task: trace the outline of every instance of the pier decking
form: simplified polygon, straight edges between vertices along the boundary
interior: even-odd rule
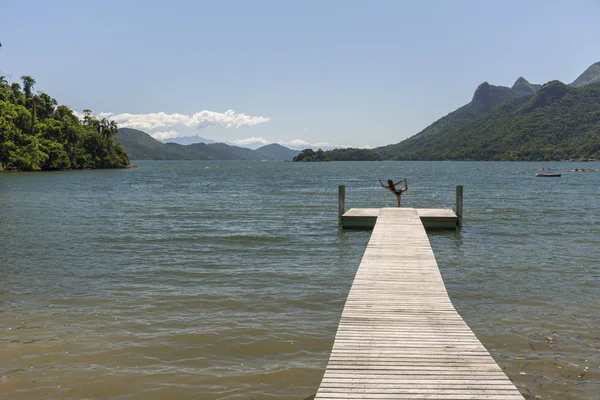
[[[453,307],[446,290],[418,210],[400,208],[378,210],[376,224],[345,304],[329,361],[316,397],[321,400],[357,399],[524,400],[521,395]]]
[[[459,219],[455,212],[451,209],[415,209],[422,223],[426,229],[449,229],[453,230],[457,229]],[[344,213],[341,217],[341,224],[343,229],[369,229],[374,228],[381,208],[352,208]],[[410,210],[412,208],[403,208]]]

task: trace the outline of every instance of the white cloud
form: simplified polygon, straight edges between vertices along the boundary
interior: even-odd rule
[[[242,146],[254,143],[261,143],[266,145],[272,143],[262,137],[248,137],[250,138],[240,139],[235,140],[232,142],[236,144]]]
[[[163,112],[155,113],[139,114],[125,113],[117,114],[109,112],[104,112],[97,114],[97,117],[113,120],[120,126],[149,131],[150,130],[162,128],[171,128],[175,126],[183,126],[200,129],[210,126],[218,125],[229,128],[234,127],[251,126],[267,122],[272,119],[268,117],[258,116],[250,116],[243,113],[236,114],[232,109],[222,113],[204,110],[191,115],[179,114],[180,113],[168,114]]]
[[[311,143],[311,146],[316,147],[336,147],[336,146],[330,143],[326,142],[319,142],[315,143]]]
[[[277,142],[281,145],[286,146],[293,146],[297,147],[300,146],[304,146],[313,148],[326,147],[328,148],[333,147],[340,147],[330,143],[324,142],[319,142],[311,143],[305,140],[301,139],[292,139],[294,140],[286,141],[281,141]]]
[[[277,142],[281,145],[286,146],[288,145],[293,146],[302,146],[306,145],[308,146],[311,144],[310,143],[304,140],[300,139],[294,139],[290,141],[281,141]]]
[[[289,147],[300,148],[309,148],[316,149],[320,148],[324,149],[342,148],[340,149],[348,148],[352,148],[371,149],[371,146],[364,146],[346,145],[334,144],[327,142],[314,142],[312,143],[302,139],[295,139],[288,141],[279,141],[278,144]]]
[[[154,139],[161,140],[169,139],[174,138],[178,136],[178,132],[171,130],[172,131],[160,132],[156,132],[151,134],[151,135]]]

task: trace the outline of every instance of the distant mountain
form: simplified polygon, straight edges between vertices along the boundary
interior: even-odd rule
[[[600,62],[596,62],[598,63],[593,64],[587,69],[574,81],[569,86],[576,87],[581,87],[587,85],[596,83],[600,83]]]
[[[162,143],[155,139],[145,132],[129,128],[120,128],[118,131],[118,137],[130,159],[143,160],[176,160],[174,159],[189,160],[197,159],[204,160],[209,160],[223,155],[216,155],[208,149],[206,144],[200,144],[195,148],[173,143]]]
[[[153,138],[145,132],[129,128],[122,128],[118,130],[118,137],[130,159],[137,160],[266,160],[280,160],[281,158],[268,155],[269,151],[263,152],[258,152],[251,149],[219,143],[196,143],[188,145],[183,145],[175,143],[163,143]],[[282,151],[287,148],[280,145]],[[287,149],[295,155],[297,153],[291,150]]]
[[[567,85],[554,83],[546,88],[543,93],[538,93],[541,89],[541,85],[529,83],[526,79],[520,77],[511,88],[491,85],[485,82],[480,85],[475,92],[470,102],[438,120],[415,135],[399,143],[381,147],[375,149],[383,159],[413,160],[428,159],[456,159],[446,152],[435,152],[431,150],[441,143],[448,143],[449,138],[455,141],[460,140],[461,136],[457,132],[478,121],[487,119],[488,115],[511,104],[521,104],[520,113],[526,113],[553,103],[556,96],[562,94],[569,99],[578,97],[569,91]],[[600,83],[600,62],[596,62],[583,72],[570,86],[576,88],[581,88],[590,85]],[[489,159],[492,153],[494,158],[510,159],[508,155],[500,156],[497,149],[488,154],[484,151],[480,152],[475,152],[470,156],[461,151],[462,159],[477,159],[474,154],[479,154],[480,159]],[[575,133],[580,129],[587,129],[581,127],[576,120],[569,120],[570,126]],[[550,115],[544,114],[549,120],[537,128],[541,131],[545,130],[547,125],[554,124]],[[533,103],[524,106],[519,102],[529,98]],[[579,106],[586,108],[590,104],[577,104],[572,112],[576,112]],[[508,126],[512,126],[510,120],[501,120]],[[520,155],[521,159],[533,159],[526,155]],[[487,134],[482,132],[482,144]],[[591,150],[584,146],[580,149],[590,152]],[[497,137],[498,145],[504,140]],[[474,146],[467,146],[470,150],[475,151]],[[557,152],[553,157],[559,157]],[[566,110],[568,105],[563,105]],[[572,145],[566,147],[572,149]],[[548,157],[547,151],[544,157]],[[455,147],[451,145],[448,149]],[[458,141],[459,145],[464,144]]]
[[[516,81],[511,88],[511,90],[513,93],[513,97],[518,98],[535,94],[539,90],[542,85],[529,83],[525,78],[519,77]]]
[[[304,150],[307,149],[312,149],[313,151],[317,151],[320,149],[324,151],[333,150],[338,148],[338,147],[331,145],[333,146],[314,146],[309,144],[306,144],[302,145],[288,145],[288,149],[289,148],[298,152],[299,153]]]
[[[259,148],[255,150],[258,154],[262,155],[264,159],[271,160],[280,160],[282,161],[291,160],[300,153],[299,152],[278,144],[270,144]]]
[[[405,160],[416,159],[416,153],[445,135],[464,125],[476,120],[488,112],[506,103],[524,96],[533,94],[541,85],[531,85],[526,79],[520,77],[512,87],[498,86],[491,85],[487,82],[482,83],[476,90],[470,103],[463,106],[435,122],[417,134],[397,144],[380,147],[374,150],[384,159],[401,159]]]
[[[463,125],[412,152],[410,157],[421,160],[492,160],[513,161],[556,160],[590,158],[600,159],[600,83],[577,88],[570,87],[558,81],[552,81],[542,86],[535,95],[522,97],[494,109],[475,121]]]
[[[160,142],[165,143],[175,143],[183,145],[186,145],[198,143],[203,143],[207,144],[216,143],[216,141],[209,139],[203,138],[199,136],[185,136],[183,137],[178,137],[166,139],[156,139]]]
[[[212,149],[220,152],[229,154],[231,158],[219,158],[222,159],[248,160],[260,160],[263,158],[252,149],[220,143],[214,143],[206,145]],[[200,145],[198,144],[194,144],[189,146],[192,147]]]

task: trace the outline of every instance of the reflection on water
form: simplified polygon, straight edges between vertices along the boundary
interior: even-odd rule
[[[577,165],[565,163],[446,163],[392,162],[300,164],[266,162],[139,162],[140,168],[131,170],[17,174],[0,174],[0,394],[12,399],[85,398],[303,399],[315,393],[327,360],[344,301],[371,233],[364,231],[340,231],[337,226],[337,184],[346,184],[346,207],[394,206],[396,198],[380,188],[376,178],[410,178],[410,191],[403,197],[403,207],[453,207],[455,184],[465,185],[465,227],[459,232],[431,232],[430,239],[451,297],[457,309],[523,394],[546,399],[594,399],[600,389],[600,269],[600,201],[597,192],[600,174],[565,174],[557,180],[535,178],[535,168],[552,166],[565,171]]]

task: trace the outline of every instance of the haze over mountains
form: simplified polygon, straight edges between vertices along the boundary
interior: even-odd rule
[[[497,86],[484,82],[477,87],[470,102],[436,121],[415,135],[399,143],[380,147],[362,153],[352,149],[341,149],[327,152],[332,160],[364,159],[401,160],[554,160],[573,158],[600,158],[600,61],[589,67],[568,86],[556,80],[543,85],[532,83],[520,76],[511,87]],[[168,139],[163,141],[180,143],[161,143],[143,132],[125,128],[119,130],[119,136],[131,159],[208,159],[241,160],[265,159],[290,160],[300,152],[275,144],[261,147],[255,150],[217,142],[197,136]]]
[[[197,143],[204,143],[208,144],[217,142],[215,140],[207,139],[197,135],[195,136],[189,136],[177,137],[166,139],[156,139],[162,143],[174,143],[183,145],[187,145]]]
[[[253,141],[247,140],[242,144],[227,142],[221,142],[216,140],[204,138],[197,135],[195,136],[185,136],[166,139],[156,139],[162,143],[175,143],[185,145],[200,143],[204,143],[208,144],[215,143],[224,143],[231,146],[243,147],[255,150],[270,144],[260,137]],[[292,150],[296,150],[299,152],[307,147],[307,145],[289,145],[283,146],[282,146]],[[325,150],[330,150],[336,148],[329,146],[321,146],[319,147]]]
[[[196,143],[185,145],[174,143],[162,143],[143,131],[129,128],[119,128],[118,137],[130,158],[136,160],[277,160],[282,161],[291,159],[299,153],[277,144],[270,144],[254,150],[222,143]]]

